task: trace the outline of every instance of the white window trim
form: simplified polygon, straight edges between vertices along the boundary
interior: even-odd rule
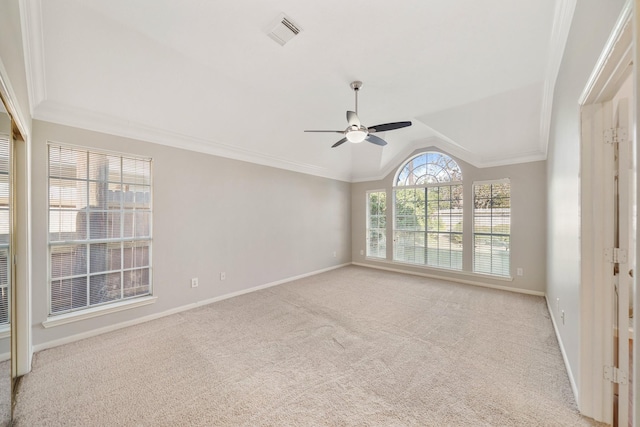
[[[388,204],[387,189],[378,189],[376,190],[368,190],[366,193],[366,201],[365,228],[366,232],[365,239],[365,256],[367,259],[378,260],[386,260],[387,258],[386,252],[384,257],[380,257],[374,256],[368,254],[369,250],[369,234],[368,232],[370,228],[369,225],[369,203],[370,199],[369,197],[371,193],[385,193],[385,217],[388,208]],[[388,227],[388,225],[385,225],[385,237]],[[385,218],[385,224],[388,224],[388,223]]]
[[[396,227],[396,191],[403,189],[426,189],[431,187],[452,186],[461,185],[464,193],[464,174],[462,174],[463,181],[451,181],[432,183],[428,183],[417,185],[397,185],[398,178],[407,164],[417,158],[430,153],[439,154],[451,158],[460,169],[461,174],[462,170],[457,160],[447,153],[435,150],[426,150],[414,155],[403,161],[400,167],[395,172],[392,184],[392,225],[392,255],[391,262],[397,264],[429,269],[439,270],[458,273],[469,273],[464,270],[464,246],[463,249],[463,262],[460,269],[455,269],[436,266],[431,266],[420,263],[411,263],[395,259],[395,238],[397,230]],[[464,240],[464,230],[461,234]]]
[[[153,243],[153,222],[154,178],[154,163],[152,157],[129,153],[74,144],[61,143],[53,140],[47,140],[47,191],[46,195],[47,217],[47,292],[48,318],[41,324],[47,328],[100,316],[107,314],[154,303],[158,298],[154,296],[153,275],[153,250],[152,245],[149,259],[150,279],[150,294],[139,297],[133,297],[104,304],[106,305],[92,306],[59,314],[51,314],[51,258],[50,254],[51,246],[49,240],[49,178],[50,174],[49,167],[49,150],[51,146],[58,146],[71,149],[83,150],[91,152],[137,159],[150,162],[150,180],[152,208],[149,242]],[[0,328],[0,339],[2,331]]]
[[[472,200],[471,207],[472,205],[472,213],[471,217],[472,221],[471,227],[472,247],[472,274],[487,277],[498,279],[504,279],[513,280],[511,260],[511,249],[512,245],[511,232],[511,227],[509,234],[509,275],[501,275],[479,272],[474,271],[475,265],[475,256],[476,258],[475,245],[475,189],[476,185],[507,184],[511,185],[511,178],[503,178],[499,179],[478,181],[474,181],[471,188]],[[510,189],[509,198],[511,204],[511,191]],[[510,220],[511,218],[511,207],[510,209]]]
[[[62,325],[84,320],[126,310],[152,304],[157,301],[157,296],[146,296],[137,298],[124,300],[109,304],[85,309],[53,316],[49,316],[42,324],[43,328],[49,328]]]

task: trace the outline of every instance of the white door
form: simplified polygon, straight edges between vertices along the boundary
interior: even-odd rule
[[[629,381],[631,369],[630,341],[633,337],[632,323],[635,259],[635,215],[634,211],[635,201],[635,163],[630,128],[629,103],[632,88],[630,78],[620,89],[612,101],[613,117],[613,127],[608,132],[605,138],[614,147],[614,163],[613,167],[614,179],[613,199],[614,211],[613,247],[618,249],[612,264],[615,290],[614,301],[614,366],[618,369],[614,386],[614,425],[621,426],[632,425],[632,405],[630,405],[630,388]]]

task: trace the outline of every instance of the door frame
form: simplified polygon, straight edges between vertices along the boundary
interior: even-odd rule
[[[9,75],[0,57],[0,94],[14,125],[14,163],[15,167],[12,175],[15,182],[14,188],[15,246],[16,263],[14,265],[14,277],[12,302],[11,331],[11,348],[12,372],[13,376],[18,377],[30,372],[33,353],[32,345],[31,316],[31,204],[30,200],[31,188],[31,137],[30,118],[24,117],[9,78]]]
[[[580,350],[579,387],[577,399],[580,412],[601,422],[613,423],[613,384],[603,376],[604,366],[613,366],[613,325],[614,313],[611,266],[604,256],[605,249],[613,247],[614,209],[610,197],[613,186],[613,144],[605,144],[603,130],[611,128],[613,119],[611,101],[630,74],[636,82],[637,78],[634,58],[636,43],[634,4],[640,0],[628,0],[625,5],[598,61],[579,100],[581,123],[580,209],[581,230],[580,249],[581,253],[580,308]],[[630,123],[629,139],[636,154],[635,123]],[[634,108],[633,117],[637,118],[637,89],[634,85],[634,96],[629,105]],[[638,382],[633,378],[633,394],[637,398]],[[634,340],[634,360],[637,353],[638,340]]]

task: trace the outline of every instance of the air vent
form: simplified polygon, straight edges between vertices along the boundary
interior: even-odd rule
[[[301,28],[285,15],[283,14],[278,17],[277,23],[271,30],[268,34],[272,39],[278,43],[283,46],[295,36],[301,32]]]

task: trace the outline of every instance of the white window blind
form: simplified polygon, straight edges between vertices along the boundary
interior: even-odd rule
[[[462,270],[463,252],[463,196],[462,173],[456,162],[450,157],[442,153],[434,152],[426,152],[412,158],[400,168],[394,184],[394,261],[404,262],[457,270]]]
[[[49,149],[49,253],[50,315],[60,314],[130,298],[149,295],[151,291],[152,195],[151,160],[121,155],[50,144]]]
[[[491,182],[479,183],[474,183],[474,255],[473,260],[474,272],[502,276],[510,276],[510,184],[509,179]]]
[[[0,135],[0,326],[9,324],[10,320],[9,303],[10,282],[11,278],[10,247],[10,234],[11,228],[10,203],[11,199],[10,190],[10,167],[11,163],[10,156],[10,140],[8,135]]]
[[[371,191],[367,193],[367,257],[386,258],[386,191]]]

